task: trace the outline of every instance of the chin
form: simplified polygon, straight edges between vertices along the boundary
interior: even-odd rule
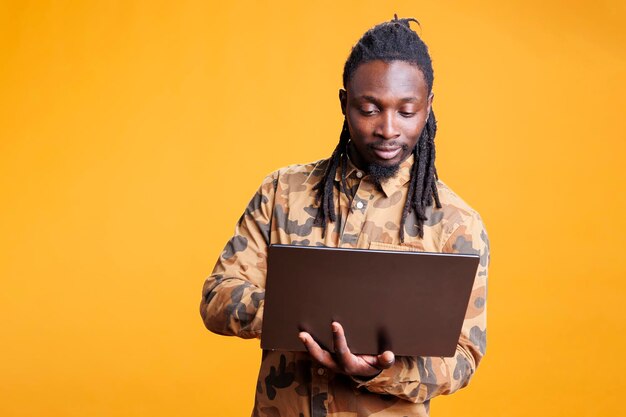
[[[369,163],[366,170],[368,175],[370,175],[375,183],[379,184],[384,181],[396,175],[400,167],[400,163],[393,163],[393,160],[384,160],[385,164],[374,162]]]

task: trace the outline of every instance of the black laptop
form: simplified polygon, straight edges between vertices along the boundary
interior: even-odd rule
[[[397,355],[454,357],[479,261],[479,255],[356,249],[278,245],[270,245],[269,250],[261,347],[270,350],[307,351],[297,335],[301,331],[308,331],[326,350],[333,351],[331,321],[338,321],[344,328],[349,348],[354,354],[379,354],[389,349]]]

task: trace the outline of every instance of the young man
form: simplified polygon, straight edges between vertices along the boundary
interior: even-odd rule
[[[332,323],[337,355],[324,351],[307,332],[299,335],[309,353],[264,351],[257,386],[253,416],[429,416],[430,399],[441,394],[449,394],[467,385],[485,352],[486,338],[486,289],[489,248],[487,236],[480,216],[439,179],[434,165],[436,122],[432,107],[433,68],[426,45],[410,27],[410,19],[395,18],[367,31],[352,50],[344,68],[342,89],[339,93],[341,108],[345,118],[339,142],[330,158],[305,165],[295,165],[280,169],[266,177],[236,226],[235,234],[227,244],[211,275],[204,284],[200,311],[206,327],[215,333],[250,338],[260,337],[263,314],[267,248],[271,244],[281,244],[479,254],[480,262],[455,357],[396,357],[388,351],[376,356],[351,354],[340,323]]]

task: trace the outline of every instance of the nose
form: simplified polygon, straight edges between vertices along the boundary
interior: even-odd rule
[[[396,117],[393,111],[386,111],[381,113],[381,117],[379,118],[379,122],[374,133],[378,136],[384,139],[392,139],[396,138],[400,136],[400,132],[398,128],[397,123]]]

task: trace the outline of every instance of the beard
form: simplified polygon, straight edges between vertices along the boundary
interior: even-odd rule
[[[368,175],[370,175],[372,181],[378,186],[383,182],[392,177],[395,176],[399,169],[400,165],[401,164],[397,164],[389,166],[385,166],[378,164],[374,163],[370,163],[367,167],[366,171]]]

